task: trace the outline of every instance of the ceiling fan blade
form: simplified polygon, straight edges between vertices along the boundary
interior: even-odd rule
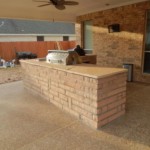
[[[78,5],[80,3],[73,1],[66,1],[65,0],[64,5]]]
[[[31,1],[38,2],[44,2],[48,3],[50,1],[42,0],[33,0]]]
[[[47,4],[40,5],[37,7],[41,7],[51,5],[51,3],[47,3]]]
[[[65,6],[63,5],[55,5],[56,8],[60,10],[64,10],[65,8]]]
[[[63,5],[65,1],[66,0],[49,0],[55,5]]]

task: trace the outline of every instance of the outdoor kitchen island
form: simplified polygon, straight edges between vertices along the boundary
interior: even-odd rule
[[[125,113],[126,97],[126,84],[127,72],[125,69],[113,68],[103,68],[96,65],[86,64],[69,65],[51,64],[47,63],[44,61],[40,61],[36,60],[21,60],[21,64],[24,77],[23,81],[26,89],[32,93],[37,94],[62,109],[75,116],[80,120],[90,126],[94,128],[98,128],[106,124],[119,117]]]

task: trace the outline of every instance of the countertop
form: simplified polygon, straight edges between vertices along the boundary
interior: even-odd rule
[[[20,60],[21,63],[25,63],[34,65],[38,66],[49,67],[47,68],[52,68],[68,72],[72,73],[86,76],[94,78],[102,78],[108,76],[109,76],[120,73],[127,72],[127,69],[119,68],[115,68],[101,67],[97,65],[89,64],[83,64],[69,65],[65,66],[67,65],[57,64],[51,64],[44,61],[38,61],[38,59],[33,59],[31,60]]]

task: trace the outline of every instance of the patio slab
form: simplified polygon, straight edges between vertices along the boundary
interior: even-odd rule
[[[126,115],[123,116],[109,124],[98,130],[92,129],[85,125],[80,122],[75,118],[56,107],[52,104],[35,95],[31,95],[24,89],[22,81],[19,81],[0,85],[0,150],[75,150],[119,150],[132,150],[136,149],[143,150],[150,150],[150,99],[149,97],[150,85],[145,84],[133,83],[128,83],[127,94],[127,110]]]

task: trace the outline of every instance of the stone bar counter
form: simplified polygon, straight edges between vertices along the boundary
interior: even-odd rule
[[[127,72],[125,69],[113,68],[106,68],[100,67],[96,65],[86,64],[70,65],[66,66],[58,64],[49,64],[44,61],[30,60],[21,60],[21,64],[23,71],[24,77],[23,77],[25,88],[29,91],[40,96],[49,101],[63,110],[75,116],[80,120],[90,126],[96,129],[110,122],[119,117],[125,113],[126,97],[126,86]]]

